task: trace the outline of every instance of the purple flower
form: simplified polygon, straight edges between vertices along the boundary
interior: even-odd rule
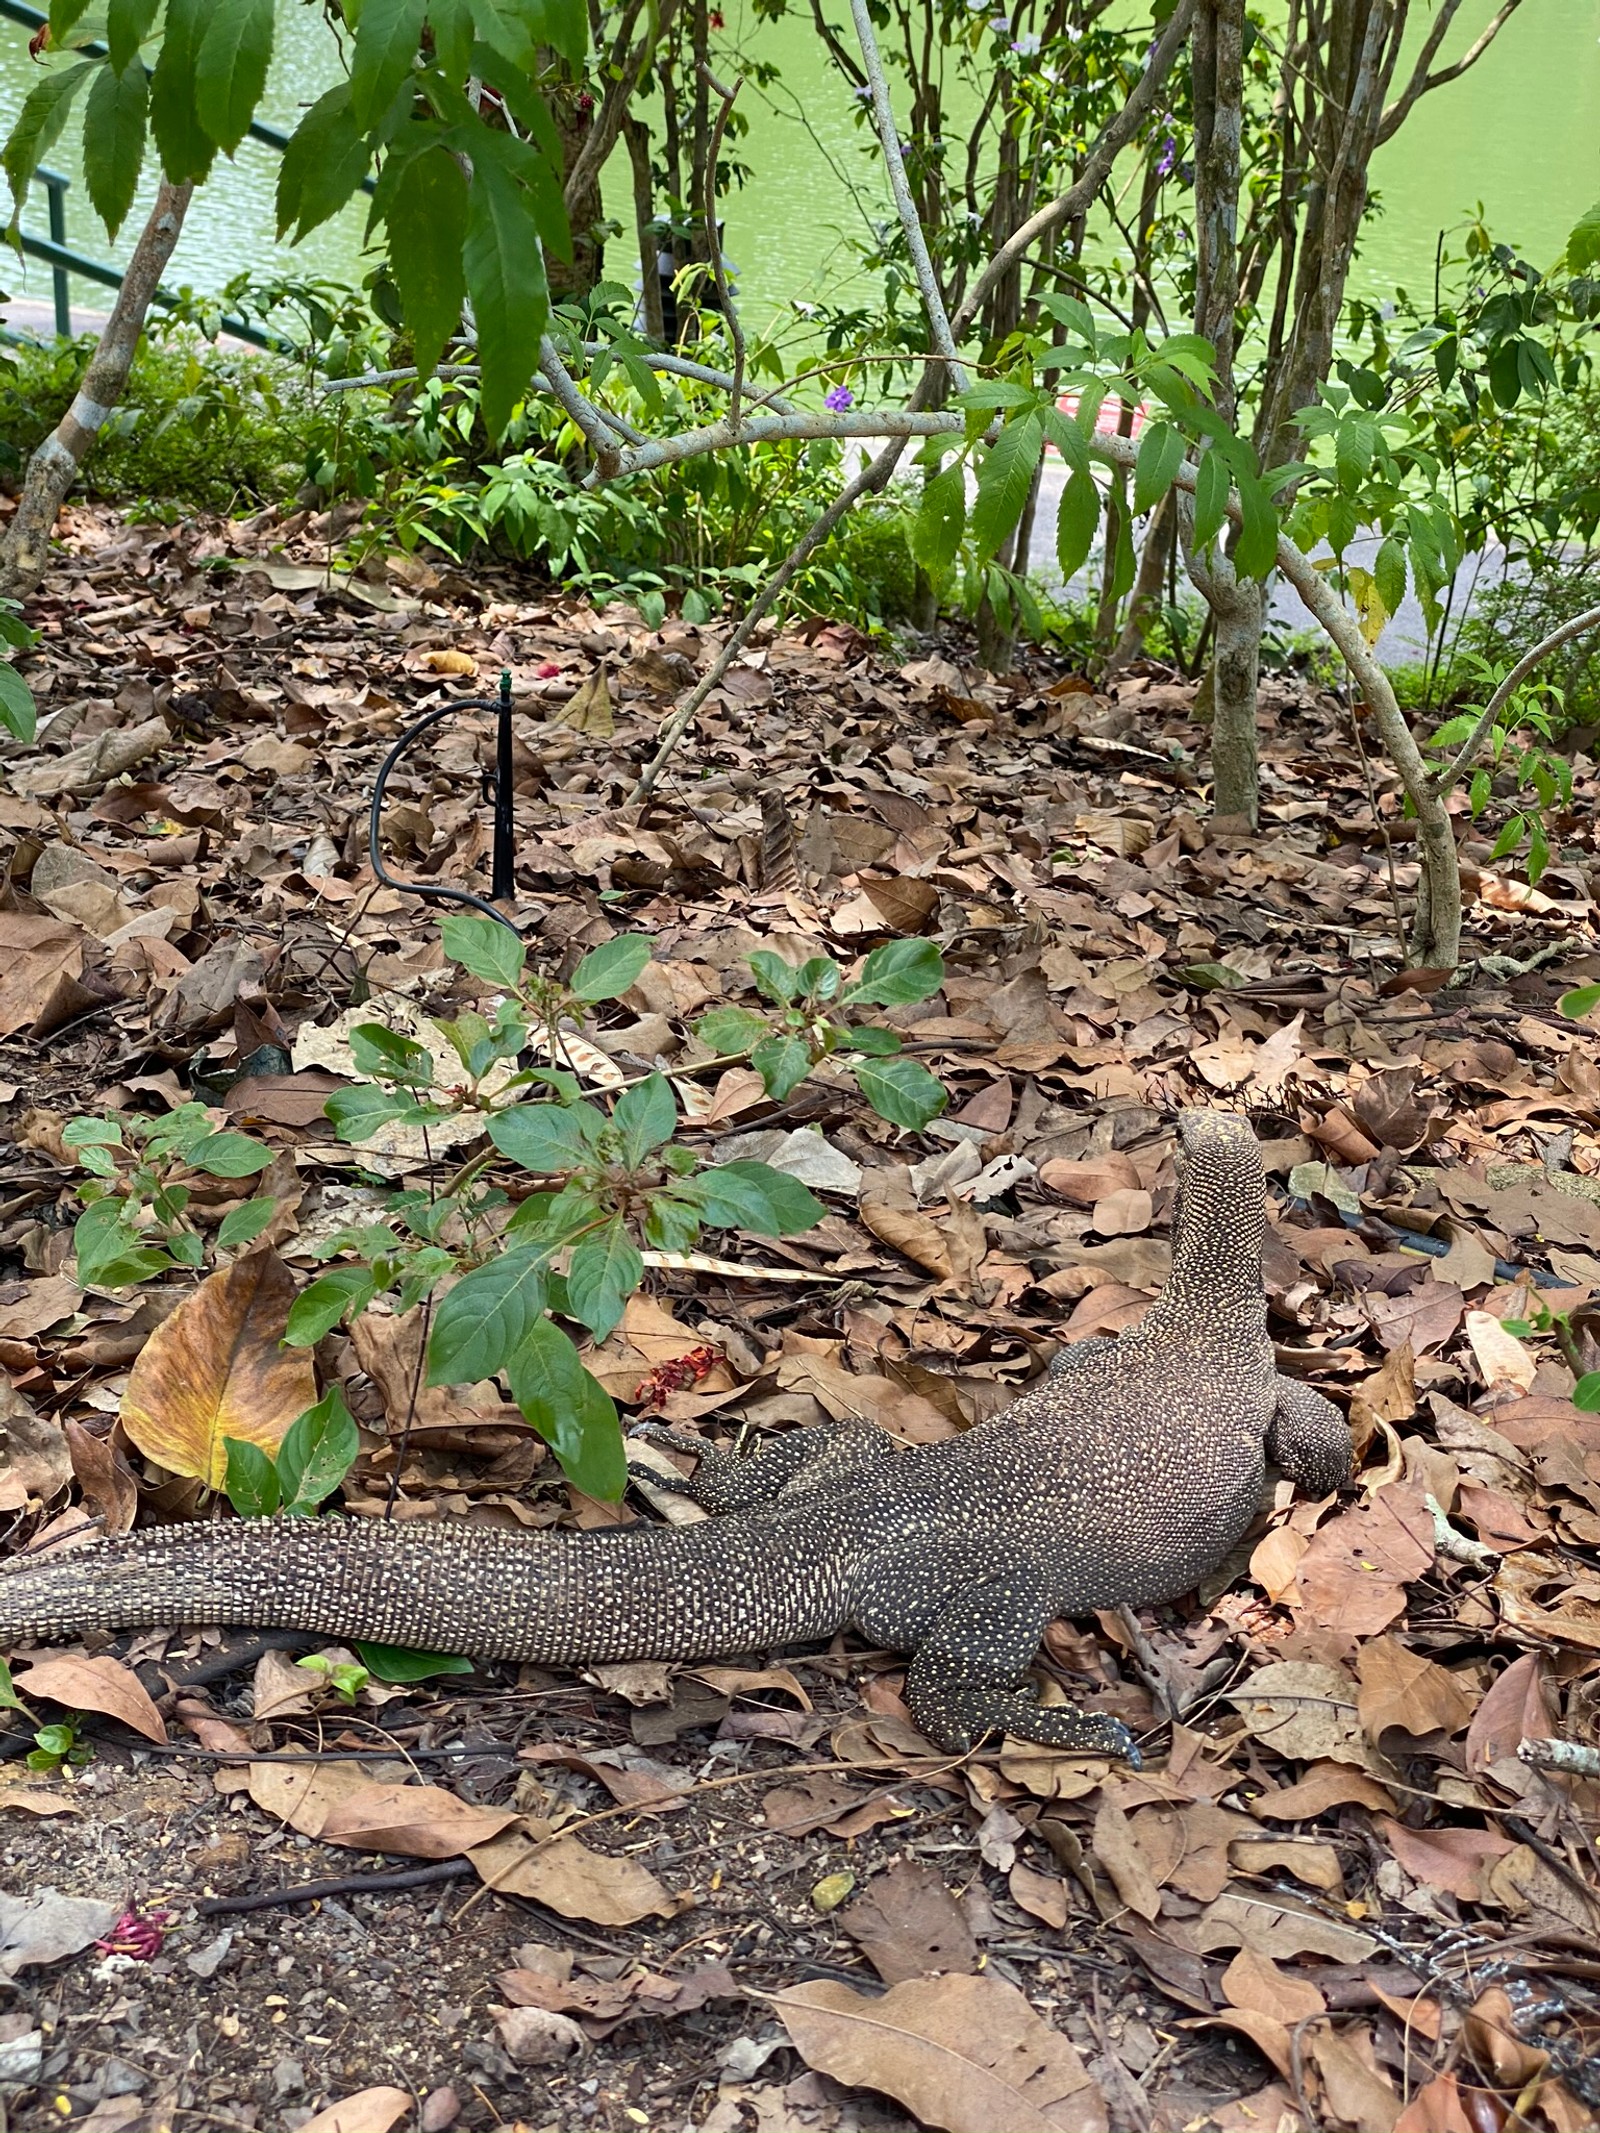
[[[1168,176],[1174,168],[1177,157],[1177,144],[1174,136],[1170,135],[1166,139],[1156,166],[1156,175],[1161,178]]]
[[[825,406],[830,412],[841,413],[849,409],[854,403],[854,396],[850,389],[842,384],[831,389],[825,397]]]

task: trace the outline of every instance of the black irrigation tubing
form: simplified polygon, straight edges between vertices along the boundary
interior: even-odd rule
[[[1452,1247],[1448,1240],[1400,1228],[1371,1213],[1353,1212],[1341,1207],[1336,1210],[1344,1227],[1355,1232],[1367,1223],[1382,1232],[1398,1249],[1433,1258],[1445,1258]],[[1498,1280],[1511,1284],[1527,1279],[1540,1288],[1559,1289],[1570,1285],[1552,1271],[1496,1257],[1493,1269]],[[1310,1202],[1294,1198],[1289,1204],[1300,1210],[1309,1211]]]

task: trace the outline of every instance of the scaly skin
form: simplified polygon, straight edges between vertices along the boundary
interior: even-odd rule
[[[1006,1411],[952,1441],[896,1453],[876,1426],[855,1420],[787,1434],[748,1462],[705,1453],[687,1491],[717,1515],[699,1525],[511,1535],[455,1521],[256,1520],[160,1528],[15,1566],[0,1574],[0,1646],[100,1627],[161,1627],[198,1621],[291,1629],[554,1666],[649,1658],[693,1660],[825,1637],[847,1626],[912,1655],[906,1695],[919,1727],[953,1752],[996,1730],[1081,1751],[1131,1756],[1131,1738],[1118,1722],[1039,1702],[1022,1686],[1046,1623],[1057,1617],[1181,1595],[1226,1555],[1251,1522],[1268,1458],[1317,1495],[1338,1486],[1349,1469],[1349,1431],[1329,1401],[1276,1374],[1259,1274],[1266,1205],[1259,1149],[1247,1123],[1216,1112],[1185,1113],[1171,1280],[1141,1324],[1118,1339],[1085,1343]]]

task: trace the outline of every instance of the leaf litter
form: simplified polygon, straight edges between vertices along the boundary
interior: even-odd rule
[[[307,1351],[276,1345],[286,1303],[383,1177],[424,1185],[463,1158],[401,1140],[357,1164],[323,1117],[352,1018],[424,1019],[452,981],[427,910],[376,881],[364,856],[375,766],[407,719],[514,678],[520,919],[551,970],[626,930],[654,934],[656,961],[581,1050],[590,1084],[695,1058],[687,1027],[711,1006],[749,1006],[748,953],[854,955],[899,932],[939,940],[942,993],[888,1018],[952,1094],[944,1117],[903,1135],[824,1075],[777,1108],[742,1068],[684,1082],[694,1124],[809,1182],[830,1210],[821,1230],[725,1258],[665,1254],[592,1365],[622,1406],[717,1440],[866,1412],[905,1442],[934,1442],[1000,1410],[1060,1347],[1131,1324],[1165,1274],[1174,1105],[1218,1100],[1256,1115],[1273,1196],[1265,1276],[1281,1364],[1348,1406],[1360,1471],[1340,1502],[1270,1497],[1249,1539],[1192,1600],[1143,1616],[1144,1653],[1112,1617],[1052,1629],[1043,1680],[1142,1734],[1139,1774],[1010,1743],[955,1766],[910,1729],[898,1658],[846,1648],[736,1668],[604,1670],[336,1687],[353,1653],[296,1665],[314,1639],[142,1635],[17,1658],[30,1721],[71,1721],[93,1760],[24,1773],[33,1733],[10,1710],[0,1828],[12,1885],[0,2057],[58,2117],[112,2129],[182,2111],[348,2132],[419,2123],[706,2127],[1356,2127],[1427,2133],[1508,2122],[1574,2133],[1598,2116],[1600,1420],[1573,1396],[1600,1361],[1600,1066],[1558,997],[1600,974],[1594,763],[1584,754],[1541,895],[1499,877],[1470,834],[1469,965],[1450,988],[1402,983],[1390,882],[1415,878],[1397,787],[1365,773],[1338,698],[1291,671],[1263,683],[1264,823],[1250,839],[1212,829],[1190,686],[1144,671],[1101,696],[1040,660],[997,683],[952,642],[905,662],[846,631],[760,631],[644,809],[626,802],[666,707],[715,654],[720,632],[575,606],[510,574],[376,565],[349,599],[303,534],[267,520],[139,527],[79,504],[39,614],[40,746],[8,754],[0,925],[2,1518],[8,1548],[194,1514],[228,1437],[274,1448],[306,1400]],[[418,1391],[416,1327],[376,1311],[316,1350],[362,1433],[347,1507],[528,1526],[627,1517],[572,1493],[496,1389]],[[182,1268],[121,1290],[75,1278],[72,1116],[160,1114],[196,1098],[273,1152],[262,1178],[210,1179],[194,1215],[208,1232],[257,1192],[277,1202],[270,1229],[204,1282]],[[463,711],[395,773],[383,830],[393,870],[483,888],[490,717]],[[1168,1726],[1143,1675],[1148,1655],[1185,1708]]]

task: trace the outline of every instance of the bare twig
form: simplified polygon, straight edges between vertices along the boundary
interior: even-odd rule
[[[596,470],[612,473],[620,469],[619,441],[647,442],[640,433],[614,416],[599,409],[580,392],[567,370],[552,339],[546,334],[540,344],[540,369],[556,399],[589,443],[595,455]]]
[[[732,293],[718,227],[717,174],[719,156],[728,121],[741,84],[738,80],[729,88],[723,86],[702,61],[699,71],[704,82],[722,102],[713,130],[705,167],[703,208],[708,252],[721,311],[727,326],[733,352],[733,363],[728,420],[738,425],[746,364],[746,345],[742,327]]]
[[[1431,27],[1406,89],[1382,114],[1377,136],[1379,146],[1388,140],[1404,121],[1420,96],[1462,76],[1483,57],[1522,0],[1507,0],[1460,60],[1434,73],[1428,70],[1460,1],[1447,0]]]
[[[1532,670],[1566,641],[1591,629],[1600,628],[1600,608],[1592,608],[1566,622],[1537,644],[1518,661],[1497,688],[1481,712],[1471,734],[1449,767],[1439,772],[1434,781],[1441,796],[1449,792],[1469,767],[1500,711]]]

